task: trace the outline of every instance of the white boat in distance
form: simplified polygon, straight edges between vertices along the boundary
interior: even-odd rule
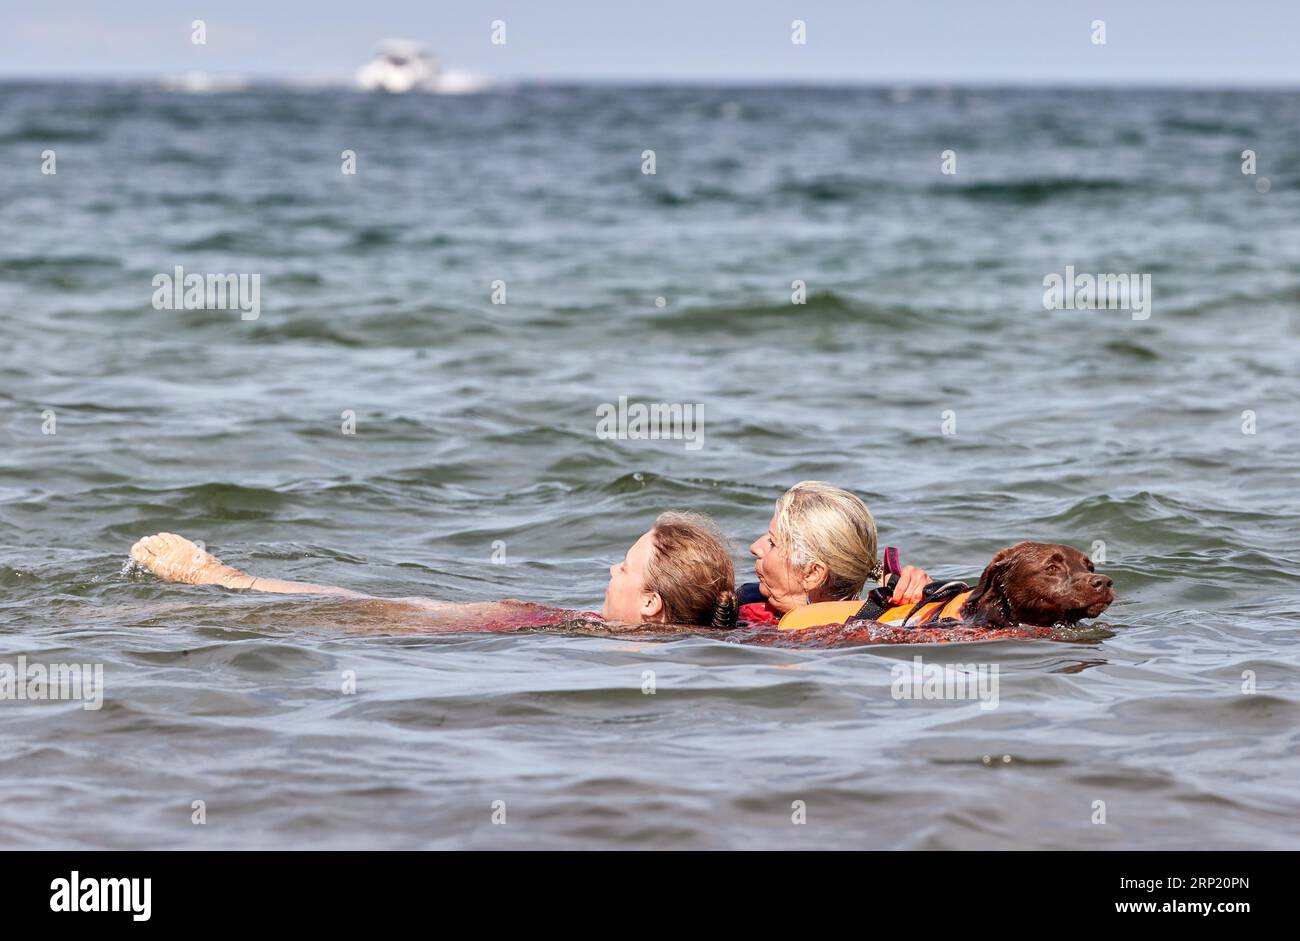
[[[389,39],[381,43],[376,58],[359,69],[356,75],[357,86],[364,91],[382,91],[395,94],[418,92],[442,94],[464,94],[482,91],[488,87],[488,82],[467,73],[443,70],[437,60],[417,43],[409,40]]]

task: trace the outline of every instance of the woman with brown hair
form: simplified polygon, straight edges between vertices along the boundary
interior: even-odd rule
[[[554,626],[571,622],[596,621],[624,625],[663,624],[725,628],[735,626],[737,608],[732,560],[717,529],[708,516],[671,512],[660,515],[652,526],[611,569],[602,611],[596,614],[515,601],[457,603],[424,599],[380,599],[339,587],[257,577],[227,565],[183,537],[166,532],[137,541],[130,552],[133,561],[165,581],[218,586],[235,590],[343,597],[430,614],[425,626],[432,630],[503,631]]]

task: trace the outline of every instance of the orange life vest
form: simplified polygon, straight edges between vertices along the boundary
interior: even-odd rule
[[[967,590],[953,596],[950,600],[924,601],[918,604],[892,605],[870,619],[877,622],[905,626],[913,626],[943,620],[959,620],[962,607],[971,594],[971,590]],[[860,600],[814,603],[791,610],[783,616],[777,626],[779,630],[800,630],[823,625],[842,624],[859,613],[865,603]]]

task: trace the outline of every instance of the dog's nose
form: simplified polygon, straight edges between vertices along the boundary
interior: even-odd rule
[[[1110,589],[1113,585],[1113,580],[1106,576],[1098,574],[1094,574],[1091,579],[1093,586],[1098,589]]]

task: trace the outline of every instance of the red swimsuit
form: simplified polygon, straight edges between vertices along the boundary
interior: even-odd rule
[[[552,628],[584,622],[606,624],[603,617],[598,613],[555,608],[531,602],[509,602],[510,612],[499,617],[494,617],[490,625],[483,629],[490,631],[508,632],[535,628]]]
[[[782,614],[771,606],[769,602],[763,601],[741,605],[738,610],[738,620],[742,625],[763,626],[776,625],[779,621]]]

